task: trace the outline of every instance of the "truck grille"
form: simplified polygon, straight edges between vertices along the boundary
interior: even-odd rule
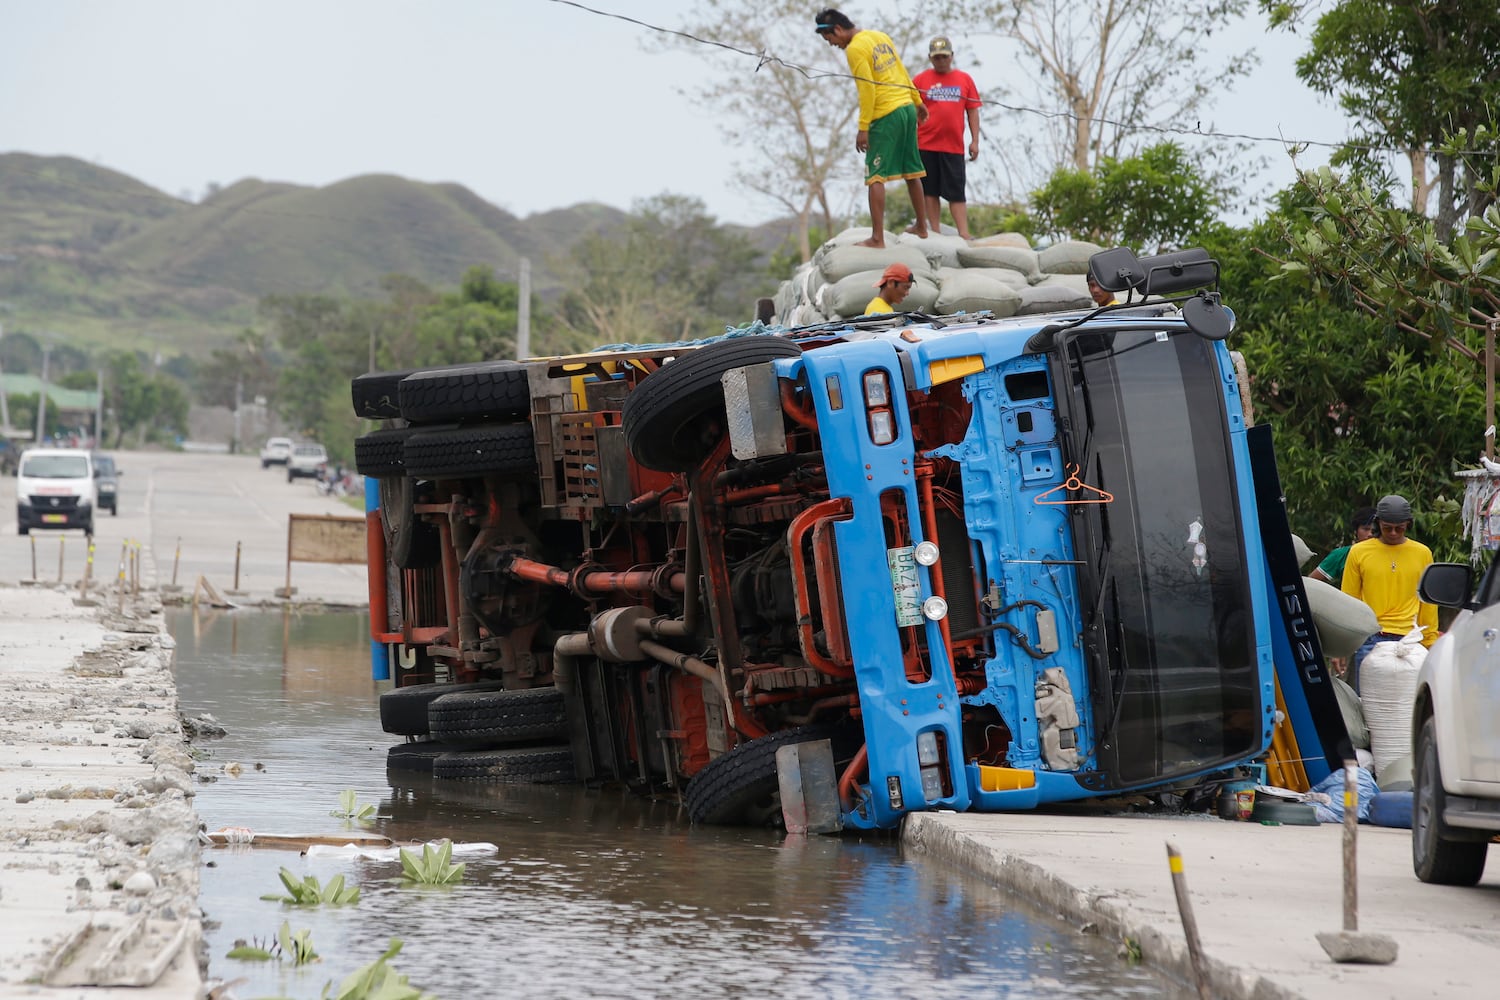
[[[74,496],[46,495],[33,495],[28,498],[34,511],[49,513],[70,513],[76,510],[78,506],[78,498]]]

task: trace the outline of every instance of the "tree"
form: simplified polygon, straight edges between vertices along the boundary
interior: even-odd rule
[[[267,333],[247,328],[240,332],[229,346],[214,349],[208,358],[195,366],[192,379],[195,397],[203,404],[233,408],[239,402],[253,400],[257,397],[273,398],[280,354]]]
[[[167,439],[187,432],[189,406],[188,395],[176,379],[160,372],[146,370],[142,354],[128,351],[109,351],[101,359],[106,372],[104,405],[115,421],[113,447],[119,448],[127,434],[134,433],[136,445]]]
[[[1249,0],[1095,0],[949,0],[942,9],[946,23],[996,26],[998,35],[1018,47],[1025,71],[1008,73],[1008,78],[1031,81],[1029,87],[1004,86],[997,91],[1001,100],[1045,111],[1049,148],[1040,154],[1045,172],[1063,163],[1086,173],[1101,165],[1106,158],[1125,158],[1140,148],[1138,137],[1143,130],[1194,127],[1214,97],[1254,66],[1254,57],[1245,52],[1207,69],[1201,39],[1223,29],[1245,12]],[[1015,134],[1028,135],[1036,129],[1037,118],[1028,114]]]
[[[1298,60],[1298,77],[1320,93],[1332,97],[1354,120],[1356,133],[1339,160],[1375,173],[1380,170],[1376,147],[1395,146],[1408,162],[1412,212],[1435,215],[1437,239],[1448,240],[1464,217],[1481,213],[1495,195],[1480,189],[1486,171],[1474,172],[1464,158],[1441,149],[1443,134],[1474,133],[1500,108],[1500,8],[1491,0],[1342,0],[1318,17],[1309,40],[1310,50]],[[1259,0],[1275,25],[1295,30],[1312,5],[1308,0]]]
[[[680,29],[685,33],[713,43],[706,46],[680,36],[670,44],[689,45],[719,71],[691,89],[693,94],[715,110],[723,138],[745,151],[744,166],[736,171],[734,180],[785,209],[796,219],[797,249],[805,262],[812,254],[810,230],[815,214],[825,232],[834,232],[838,187],[851,187],[861,178],[859,158],[853,153],[858,104],[844,58],[811,32],[811,18],[817,7],[792,0],[701,0]],[[908,52],[930,3],[918,2],[887,29],[901,52]]]
[[[1084,239],[1105,245],[1124,245],[1137,248],[1155,248],[1153,252],[1186,246],[1211,223],[1230,195],[1191,159],[1183,147],[1175,142],[1162,142],[1142,150],[1139,154],[1121,159],[1106,155],[1093,172],[1067,167],[1058,169],[1031,197],[1039,228],[1053,235]]]
[[[1293,529],[1324,553],[1345,539],[1350,511],[1387,493],[1400,492],[1414,499],[1422,513],[1422,536],[1442,559],[1468,556],[1458,541],[1457,523],[1440,530],[1433,515],[1452,506],[1443,502],[1452,492],[1451,462],[1482,431],[1482,385],[1473,362],[1453,352],[1436,351],[1345,301],[1311,292],[1306,284],[1280,277],[1280,264],[1264,251],[1279,246],[1286,226],[1304,217],[1312,202],[1307,190],[1295,187],[1281,194],[1268,217],[1247,230],[1217,226],[1202,235],[1222,268],[1220,288],[1239,320],[1230,344],[1246,357],[1256,418],[1272,425],[1282,485]]]
[[[750,319],[754,297],[768,281],[757,262],[759,253],[743,233],[719,226],[698,199],[673,195],[662,195],[637,203],[622,232],[593,234],[578,243],[557,269],[568,276],[568,289],[560,305],[562,318],[580,344],[594,346],[610,343],[672,341],[721,332],[726,325],[738,325]]]

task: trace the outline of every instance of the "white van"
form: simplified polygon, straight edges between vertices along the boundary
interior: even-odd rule
[[[81,528],[88,534],[93,535],[95,513],[98,503],[92,458],[88,451],[79,449],[33,448],[22,452],[18,465],[17,500],[18,534],[26,535],[32,528]]]

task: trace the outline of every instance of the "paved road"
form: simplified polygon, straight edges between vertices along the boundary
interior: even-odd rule
[[[237,542],[241,547],[237,604],[274,600],[273,590],[285,584],[287,572],[287,526],[289,513],[362,517],[363,504],[320,495],[311,479],[288,482],[281,466],[262,469],[256,456],[165,452],[114,452],[121,472],[118,516],[97,513],[93,581],[111,585],[118,575],[123,547],[128,541],[140,543],[143,582],[169,583],[173,579],[175,553],[181,548],[175,578],[188,594],[201,575],[223,593],[234,588]],[[36,576],[49,583],[61,579],[75,585],[83,576],[88,556],[87,540],[81,531],[33,530],[29,536],[18,536],[15,516],[15,477],[0,478],[0,582],[31,580],[34,551]],[[320,600],[332,603],[367,604],[366,574],[363,565],[334,565],[300,562],[292,563],[291,575],[296,601]]]

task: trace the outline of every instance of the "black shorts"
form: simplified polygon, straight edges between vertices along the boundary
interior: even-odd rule
[[[929,197],[935,196],[950,203],[966,203],[966,163],[964,154],[932,151],[923,149],[920,153],[926,173],[923,183],[924,194]]]

